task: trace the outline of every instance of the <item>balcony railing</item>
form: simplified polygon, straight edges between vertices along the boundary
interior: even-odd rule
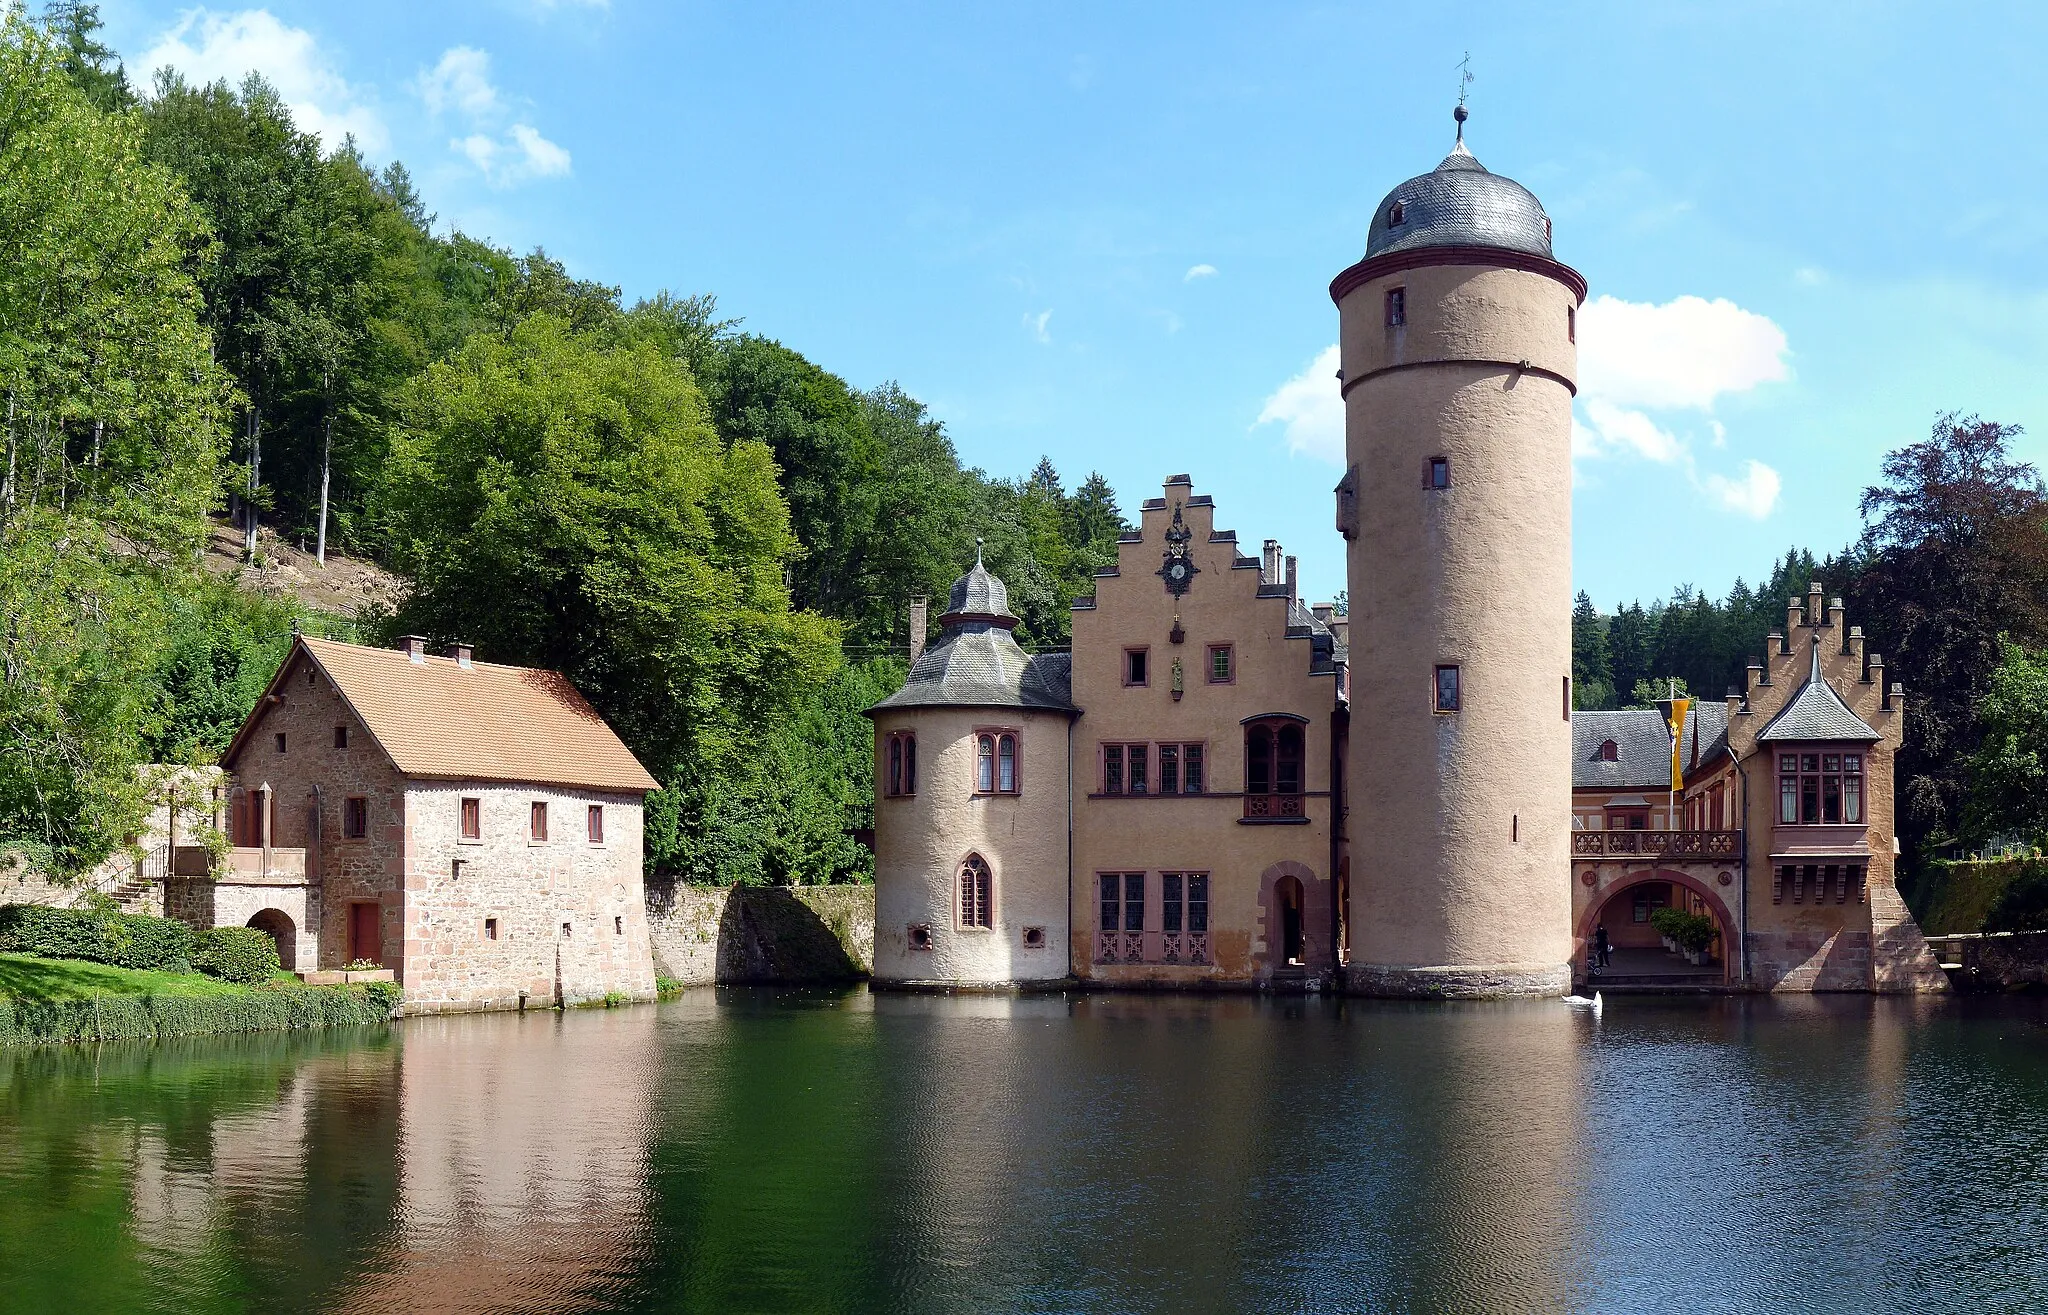
[[[1572,832],[1572,853],[1576,856],[1597,857],[1735,858],[1742,854],[1744,832],[1736,830],[1658,831],[1654,830],[1589,830]]]
[[[172,874],[181,877],[203,877],[216,876],[218,880],[242,884],[301,885],[307,882],[307,851],[302,848],[283,848],[235,847],[228,851],[219,873],[215,874],[211,852],[201,846],[179,846],[173,855]]]
[[[1102,965],[1123,964],[1207,965],[1212,963],[1209,932],[1097,932],[1095,962]]]
[[[1249,820],[1291,820],[1304,818],[1303,803],[1304,796],[1298,793],[1290,794],[1256,794],[1248,793],[1243,796],[1244,804],[1244,817]]]

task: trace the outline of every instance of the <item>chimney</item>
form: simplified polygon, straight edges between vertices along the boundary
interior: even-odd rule
[[[1746,683],[1743,697],[1747,697],[1748,690],[1758,686],[1769,684],[1767,673],[1764,663],[1760,659],[1753,658],[1748,661],[1746,669]]]
[[[456,642],[450,646],[447,656],[454,659],[462,669],[473,669],[473,648],[470,644],[463,642]]]
[[[1281,578],[1281,543],[1274,539],[1266,539],[1263,545],[1261,576],[1261,584],[1272,584],[1279,583]]]
[[[1328,626],[1334,614],[1334,607],[1332,603],[1325,602],[1313,605],[1310,610],[1316,621]]]
[[[1838,630],[1842,630],[1845,611],[1843,600],[1839,597],[1835,597],[1829,600],[1827,613],[1829,626]]]
[[[423,665],[426,657],[426,639],[418,635],[404,635],[397,640],[396,648],[407,655],[410,662],[416,665]]]
[[[928,618],[928,597],[920,595],[912,598],[909,605],[909,660],[914,665],[925,649]]]
[[[1843,653],[1853,655],[1860,656],[1864,648],[1864,636],[1860,626],[1853,626],[1848,628],[1844,643]]]
[[[1881,654],[1874,654],[1870,656],[1865,680],[1878,686],[1881,696],[1881,706],[1889,710],[1889,697],[1885,681],[1884,660]]]
[[[1287,555],[1285,559],[1285,579],[1289,599],[1294,601],[1298,596],[1298,558],[1294,555]]]
[[[1796,598],[1788,600],[1784,634],[1789,635],[1795,632],[1797,628],[1803,624],[1805,619],[1802,599]],[[1789,651],[1788,643],[1785,651]]]

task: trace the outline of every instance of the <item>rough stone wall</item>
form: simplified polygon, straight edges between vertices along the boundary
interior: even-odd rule
[[[267,783],[274,797],[272,847],[305,849],[307,882],[318,894],[305,907],[317,925],[306,928],[285,908],[302,934],[311,933],[318,950],[299,964],[300,969],[337,968],[350,961],[350,906],[360,902],[378,905],[381,946],[366,956],[394,969],[404,982],[404,781],[328,679],[301,653],[295,652],[273,700],[259,703],[238,756],[224,764],[233,775],[223,822],[235,844],[246,840],[234,832],[234,800],[248,801]],[[364,798],[368,833],[357,839],[343,838],[343,810],[348,797]],[[334,747],[335,727],[347,727],[347,747]],[[283,753],[275,745],[279,732],[287,737]]]
[[[1789,605],[1784,643],[1772,640],[1764,657],[1763,677],[1747,679],[1748,710],[1730,701],[1729,742],[1745,769],[1744,821],[1747,868],[1751,986],[1775,991],[1943,991],[1948,986],[1897,891],[1894,851],[1894,760],[1904,729],[1904,698],[1884,707],[1882,672],[1841,610],[1827,606],[1824,595],[1811,593]],[[1774,744],[1758,745],[1756,737],[1807,682],[1816,643],[1824,678],[1850,709],[1882,737],[1872,745],[1812,746],[1818,751],[1848,749],[1865,755],[1866,826],[1779,826]],[[1794,885],[1774,898],[1772,853],[1807,845],[1822,831],[1843,847],[1864,850],[1856,861],[1867,863],[1864,890],[1842,896],[1832,888],[1821,898]]]
[[[1337,678],[1311,675],[1311,641],[1288,637],[1289,599],[1273,590],[1261,598],[1261,545],[1218,530],[1215,508],[1186,482],[1166,483],[1160,503],[1141,510],[1138,540],[1120,543],[1116,574],[1097,578],[1094,605],[1073,616],[1073,697],[1083,712],[1075,736],[1072,959],[1077,975],[1093,982],[1137,986],[1255,984],[1283,968],[1277,882],[1290,874],[1303,884],[1304,967],[1325,974],[1335,968],[1331,737]],[[1299,823],[1249,824],[1244,821],[1246,772],[1244,718],[1287,713],[1304,719],[1304,819]],[[1206,788],[1201,796],[1159,794],[1157,747],[1149,749],[1152,793],[1141,796],[1103,794],[1101,746],[1108,744],[1203,744]],[[1166,965],[1162,956],[1161,872],[1207,872],[1211,963]],[[1134,964],[1096,961],[1101,873],[1146,873],[1145,960]],[[1191,536],[1187,552],[1199,570],[1177,607],[1158,575],[1176,502]],[[1232,681],[1212,684],[1208,678],[1209,647],[1232,645]],[[1148,649],[1148,684],[1124,684],[1126,649]],[[1181,697],[1173,697],[1172,663],[1182,663]],[[1172,643],[1176,611],[1185,639]]]
[[[1346,293],[1340,306],[1347,449],[1359,492],[1358,534],[1350,542],[1351,660],[1350,802],[1352,959],[1365,989],[1392,990],[1401,974],[1500,984],[1524,973],[1539,990],[1561,989],[1572,948],[1569,887],[1570,735],[1562,682],[1570,675],[1571,413],[1576,354],[1566,326],[1576,293],[1545,274],[1475,266],[1438,266],[1381,275]],[[1440,663],[1461,667],[1462,711],[1432,712],[1433,668]],[[1385,293],[1405,287],[1406,325],[1385,325]],[[1429,460],[1449,461],[1449,487],[1425,488]]]
[[[1062,979],[1068,975],[1067,850],[1069,720],[1065,715],[1012,708],[933,708],[889,708],[875,716],[877,754],[889,732],[906,728],[917,732],[918,793],[906,798],[877,797],[873,973],[877,981],[989,985]],[[975,794],[975,732],[995,728],[1013,729],[1020,734],[1019,792],[1012,796]],[[957,876],[969,854],[979,854],[993,872],[993,928],[960,927]],[[929,926],[932,949],[910,949],[910,927]],[[1025,944],[1027,928],[1043,932],[1037,947]],[[879,761],[875,779],[885,779]]]
[[[1948,938],[1942,943],[1961,965],[1958,983],[1965,990],[1977,991],[2048,990],[2048,931],[2009,933],[1967,934]]]
[[[657,880],[647,886],[648,923],[657,973],[687,985],[723,983],[799,983],[855,980],[872,972],[876,888],[868,884],[784,888],[704,887]]]
[[[653,969],[642,880],[642,806],[638,795],[471,781],[413,781],[407,785],[404,956],[407,1012],[518,1008],[521,1002],[574,1004],[620,994],[635,999],[653,998]],[[460,834],[461,799],[479,800],[481,837],[465,841]],[[531,805],[547,804],[547,840],[531,839]],[[604,808],[602,844],[587,839],[587,806]]]

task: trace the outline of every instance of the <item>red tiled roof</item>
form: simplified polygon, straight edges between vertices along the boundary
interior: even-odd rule
[[[409,776],[541,783],[625,792],[653,791],[660,786],[570,682],[557,672],[479,662],[463,667],[454,658],[431,656],[416,664],[401,650],[369,647],[301,636],[296,642],[335,685],[400,772]],[[240,734],[223,760],[230,762],[242,743]]]

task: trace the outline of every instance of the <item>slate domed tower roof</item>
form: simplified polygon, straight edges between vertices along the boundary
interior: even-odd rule
[[[1011,634],[1020,620],[1008,610],[1006,585],[986,569],[978,549],[976,564],[951,587],[947,612],[940,617],[942,636],[911,665],[905,686],[868,711],[907,707],[986,706],[1072,712],[1070,653],[1026,654]]]
[[[1461,139],[1466,113],[1462,107],[1455,113],[1460,128],[1454,148],[1433,171],[1405,181],[1388,193],[1376,210],[1368,231],[1366,257],[1436,247],[1477,247],[1515,251],[1553,260],[1550,220],[1537,198],[1517,182],[1486,170]]]

